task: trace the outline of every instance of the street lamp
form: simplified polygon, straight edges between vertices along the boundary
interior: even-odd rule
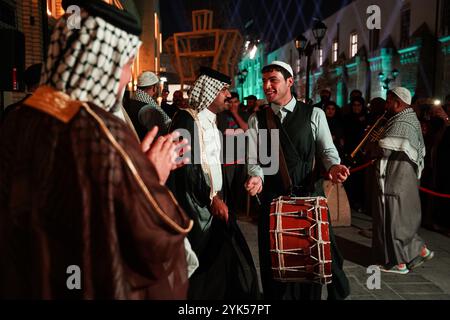
[[[398,77],[399,73],[400,72],[396,69],[393,69],[391,72],[391,76],[387,76],[382,72],[379,73],[378,76],[380,83],[380,84],[385,90],[389,90],[390,84],[392,82]]]
[[[327,27],[322,21],[318,20],[314,25],[312,31],[315,38],[317,42],[317,48],[320,49],[320,44],[326,33]]]
[[[241,99],[243,99],[244,91],[243,85],[246,79],[248,74],[248,70],[246,69],[242,69],[244,70],[240,70],[237,74],[240,87],[241,85],[242,94]]]
[[[312,29],[312,32],[316,42],[315,44],[311,44],[302,34],[298,36],[295,41],[295,45],[298,51],[299,57],[299,61],[303,55],[307,58],[306,63],[306,78],[305,99],[307,103],[309,100],[309,96],[310,76],[309,78],[310,70],[310,58],[314,50],[315,49],[320,50],[320,45],[326,33],[327,27],[322,21],[318,20],[315,23]]]
[[[244,69],[242,70],[237,73],[238,77],[238,78],[240,85],[244,85],[243,84],[245,81],[248,74],[248,70],[246,69]]]

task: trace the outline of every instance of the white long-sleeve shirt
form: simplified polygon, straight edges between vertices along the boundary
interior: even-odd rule
[[[215,114],[206,108],[198,114],[198,117],[201,128],[199,128],[203,143],[201,147],[202,151],[201,161],[203,170],[207,177],[206,181],[212,190],[211,195],[211,199],[217,192],[221,191],[223,182],[222,180],[221,157],[221,141],[220,132],[217,127],[216,122],[216,114]]]
[[[324,111],[319,108],[314,107],[311,116],[311,126],[313,138],[316,143],[316,154],[319,155],[326,170],[329,170],[331,166],[338,164],[341,162],[338,152],[333,142]],[[256,154],[249,151],[248,168],[248,176],[260,176],[264,181],[264,176],[263,169],[257,164]],[[275,114],[278,114],[281,110],[281,122],[283,122],[288,111],[293,112],[297,102],[294,97],[284,106],[280,106],[272,102],[271,107]],[[248,123],[249,129],[249,143],[255,145],[257,144],[258,124],[258,120],[255,113],[249,118]]]

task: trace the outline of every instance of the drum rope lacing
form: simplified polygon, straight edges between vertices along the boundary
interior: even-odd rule
[[[298,213],[305,213],[305,211],[282,212],[283,203],[296,204],[296,201],[289,200],[287,201],[280,198],[275,202],[275,213],[270,213],[271,216],[276,215],[276,230],[270,230],[270,232],[274,233],[275,244],[276,248],[269,251],[272,253],[276,253],[278,257],[279,267],[277,268],[272,267],[272,270],[277,271],[280,279],[283,279],[283,273],[287,271],[300,271],[309,267],[314,269],[319,266],[319,273],[315,272],[311,273],[315,276],[315,280],[318,280],[322,283],[327,283],[331,282],[331,276],[320,277],[324,274],[325,263],[331,263],[331,260],[325,260],[325,249],[324,245],[330,244],[330,241],[324,241],[322,233],[322,225],[329,225],[329,221],[323,223],[321,214],[323,209],[327,210],[327,208],[319,204],[318,199],[305,199],[306,202],[310,202],[306,211],[306,215],[302,214],[302,217],[313,223],[309,228],[295,228],[283,229],[282,221],[282,217],[287,217],[298,216]],[[316,261],[316,263],[305,266],[285,266],[284,255],[305,255],[305,249],[283,249],[283,235],[305,236],[317,242],[308,249],[310,258]],[[312,249],[317,247],[318,258],[312,255]],[[312,231],[313,228],[317,228],[318,237],[315,238]],[[308,229],[308,234],[302,234],[292,231],[303,231]],[[313,211],[314,218],[308,213]],[[299,250],[303,253],[298,253]]]

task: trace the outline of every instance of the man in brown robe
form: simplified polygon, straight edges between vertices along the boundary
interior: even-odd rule
[[[170,171],[181,164],[175,163],[175,152],[179,145],[172,143],[177,134],[162,137],[152,144],[157,130],[152,130],[141,145],[125,122],[118,104],[130,75],[131,66],[139,44],[140,27],[128,12],[115,9],[103,1],[69,1],[64,4],[77,4],[82,8],[80,29],[69,30],[65,16],[58,22],[52,35],[47,62],[44,67],[40,88],[17,109],[0,128],[0,292],[0,298],[65,299],[186,299],[188,282],[184,239],[192,224],[164,185]]]

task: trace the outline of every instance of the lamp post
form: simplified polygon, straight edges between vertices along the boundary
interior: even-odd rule
[[[307,39],[302,35],[298,36],[295,41],[295,45],[298,51],[299,57],[299,61],[303,55],[306,57],[306,78],[305,99],[307,103],[310,99],[309,95],[310,79],[309,75],[310,73],[310,59],[314,49],[320,50],[321,41],[322,41],[326,33],[327,27],[322,21],[318,20],[315,23],[312,29],[312,33],[317,43],[313,44]]]
[[[378,76],[380,83],[380,85],[384,88],[382,89],[389,90],[390,88],[390,83],[394,81],[398,77],[399,73],[400,72],[396,69],[393,69],[391,73],[391,76],[387,76],[382,72],[379,73]]]
[[[242,69],[244,70],[241,70],[237,73],[239,84],[241,88],[241,99],[243,99],[244,91],[243,85],[246,79],[248,74],[248,70],[246,69]]]

